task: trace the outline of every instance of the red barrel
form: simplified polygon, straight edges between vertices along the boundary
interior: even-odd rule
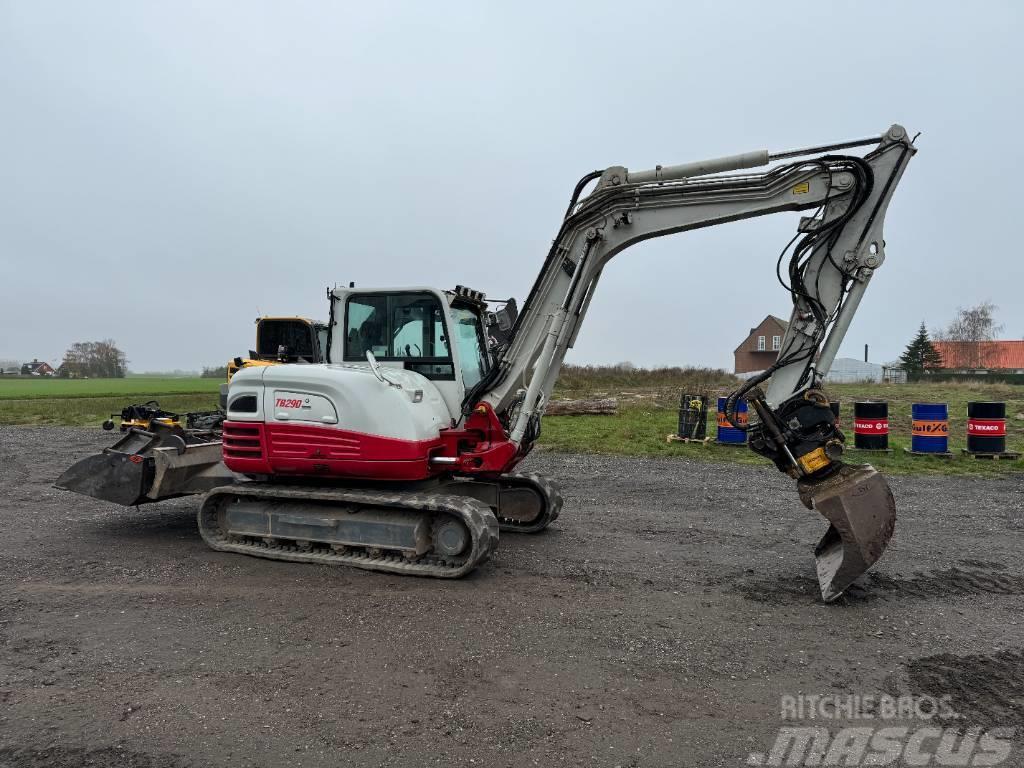
[[[889,433],[888,408],[888,402],[865,401],[854,403],[854,448],[869,450],[887,450]]]
[[[1006,427],[1005,402],[968,402],[967,451],[974,453],[1002,453],[1006,451]]]

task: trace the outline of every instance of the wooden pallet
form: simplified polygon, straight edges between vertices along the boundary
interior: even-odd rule
[[[1020,458],[1022,454],[1020,452],[1008,451],[997,453],[972,452],[965,448],[960,450],[965,456],[980,460],[1015,460]]]
[[[904,453],[915,456],[928,457],[934,457],[948,459],[954,458],[954,453],[949,451],[943,452],[927,452],[915,451],[909,448],[904,448]]]
[[[712,439],[711,437],[706,437],[702,439],[688,438],[681,437],[676,434],[670,434],[666,436],[666,443],[680,442],[689,444],[690,443],[703,445],[707,445]]]

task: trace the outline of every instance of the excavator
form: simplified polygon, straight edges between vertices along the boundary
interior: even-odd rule
[[[390,573],[451,578],[469,573],[496,549],[501,531],[539,533],[557,518],[564,502],[555,485],[540,475],[516,469],[538,441],[543,416],[564,357],[575,342],[607,262],[630,246],[654,238],[780,212],[803,212],[796,235],[778,257],[776,271],[794,306],[776,363],[732,392],[726,403],[727,420],[749,433],[748,446],[795,480],[801,501],[824,516],[830,525],[814,551],[822,599],[833,602],[881,556],[893,533],[897,510],[887,482],[872,466],[843,461],[844,436],[838,428],[822,384],[872,277],[885,260],[883,224],[887,207],[915,148],[905,128],[895,124],[879,136],[781,152],[760,151],[640,171],[614,166],[587,174],[577,183],[555,238],[520,312],[513,301],[492,312],[484,293],[461,286],[448,291],[427,287],[331,289],[322,363],[243,367],[231,376],[218,464],[181,475],[190,493],[205,491],[198,513],[199,533],[213,549],[289,561],[345,565]],[[182,494],[172,479],[147,501]],[[757,416],[749,422],[736,414],[743,399]],[[100,493],[65,483],[62,487],[103,497]]]

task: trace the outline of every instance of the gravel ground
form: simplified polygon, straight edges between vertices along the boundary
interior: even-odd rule
[[[790,481],[772,469],[679,461],[540,453],[528,465],[559,480],[567,498],[562,516],[548,532],[534,537],[504,535],[497,555],[465,580],[445,582],[262,560],[210,551],[196,534],[194,498],[130,510],[54,490],[50,484],[70,462],[109,443],[109,435],[84,429],[0,428],[0,766],[224,766],[455,765],[734,766],[771,747],[780,726],[780,696],[803,694],[946,694],[971,724],[1019,726],[1024,712],[1024,581],[1021,479],[893,478],[900,517],[888,554],[853,595],[827,606],[818,599],[811,552],[825,521],[800,507]],[[1024,763],[1024,745],[1017,744],[1008,764]]]

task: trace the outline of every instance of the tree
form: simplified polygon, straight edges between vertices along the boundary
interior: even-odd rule
[[[226,364],[221,366],[203,367],[201,375],[201,378],[207,378],[226,379],[227,375],[227,368]]]
[[[994,317],[998,307],[988,300],[973,307],[966,308],[958,307],[956,317],[945,330],[934,333],[936,339],[942,341],[961,342],[960,363],[966,366],[977,368],[986,367],[986,342],[993,341],[1003,329],[1002,325],[996,323]]]
[[[918,377],[930,369],[941,367],[942,363],[942,358],[931,342],[923,320],[917,334],[900,357],[903,368],[907,373],[908,378]]]
[[[61,376],[67,378],[91,377],[96,378],[123,378],[127,371],[127,362],[125,354],[117,347],[114,340],[108,339],[103,341],[74,343],[66,352],[60,370]]]

